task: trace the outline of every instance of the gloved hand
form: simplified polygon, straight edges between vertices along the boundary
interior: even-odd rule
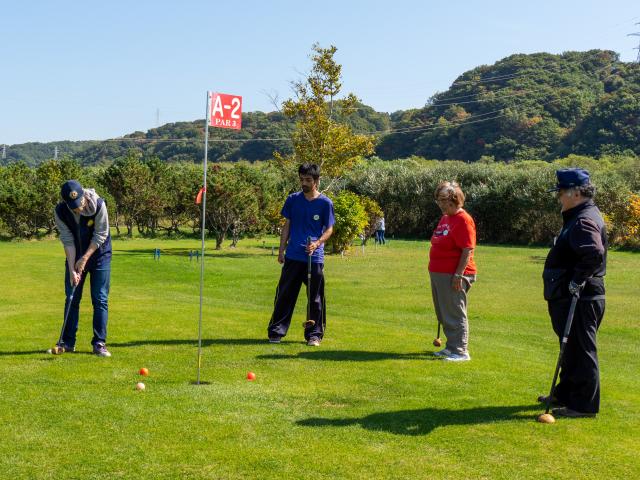
[[[585,285],[585,282],[580,283],[582,284],[577,284],[576,282],[572,280],[569,284],[568,288],[569,292],[572,296],[579,296],[580,292]]]

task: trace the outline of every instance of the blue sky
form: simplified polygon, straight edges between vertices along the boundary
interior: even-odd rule
[[[191,1],[173,2],[141,0],[125,2],[0,0],[0,145],[37,141],[105,139],[155,127],[158,108],[160,124],[204,118],[206,90],[243,95],[243,111],[274,110],[266,92],[277,93],[283,100],[290,95],[289,82],[308,70],[310,48],[313,43],[338,46],[337,60],[343,65],[344,91],[350,91],[381,112],[422,106],[433,93],[445,90],[460,73],[481,64],[489,64],[514,53],[581,51],[598,48],[615,50],[627,62],[635,59],[639,37],[627,37],[628,33],[640,31],[640,6],[637,0],[520,2],[511,0],[459,1],[290,1]]]

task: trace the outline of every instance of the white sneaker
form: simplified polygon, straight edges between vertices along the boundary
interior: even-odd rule
[[[433,353],[434,356],[439,357],[448,357],[453,354],[446,348],[439,351]]]
[[[471,359],[470,355],[467,353],[460,354],[452,353],[443,358],[445,359],[443,360],[459,362],[466,361],[470,361]]]

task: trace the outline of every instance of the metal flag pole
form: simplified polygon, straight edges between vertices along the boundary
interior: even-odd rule
[[[201,232],[201,246],[200,279],[200,302],[199,311],[198,334],[198,353],[197,376],[196,384],[200,386],[200,380],[202,352],[202,322],[203,300],[204,270],[205,237],[206,207],[207,170],[208,146],[208,132],[210,109],[211,93],[207,90],[206,99],[205,128],[205,144],[204,151],[203,174],[202,207]]]

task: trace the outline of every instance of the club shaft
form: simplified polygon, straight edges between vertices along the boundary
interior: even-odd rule
[[[547,398],[545,413],[549,413],[553,396],[553,395],[563,356],[570,332],[574,316],[577,303],[579,297],[575,294],[572,299],[560,347],[559,353],[553,378],[549,395]]]
[[[62,326],[59,338],[57,345],[61,344],[63,340],[63,337],[67,322],[72,303],[76,289],[77,285],[74,285],[70,294],[68,298],[68,299]]]
[[[306,321],[310,321],[311,303],[311,264],[312,256],[311,252],[308,252],[307,273],[307,301],[308,299],[307,306],[307,316]],[[307,237],[307,246],[309,246],[311,242],[311,237]]]

